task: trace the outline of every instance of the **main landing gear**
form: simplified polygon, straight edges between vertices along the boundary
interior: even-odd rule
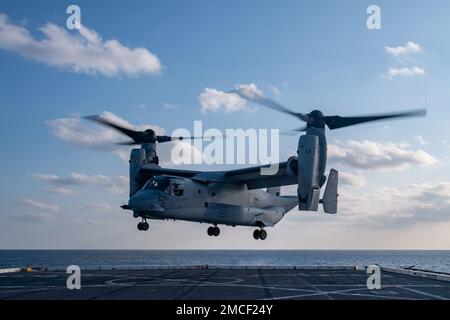
[[[256,229],[255,231],[254,229],[253,236],[255,240],[265,240],[267,237],[267,232],[263,229]]]
[[[216,226],[212,227],[212,226],[208,228],[207,233],[210,236],[215,236],[215,237],[219,236],[220,232],[220,231],[219,227]]]
[[[142,222],[138,223],[137,228],[140,231],[147,231],[149,229],[149,225],[145,219],[144,218]]]

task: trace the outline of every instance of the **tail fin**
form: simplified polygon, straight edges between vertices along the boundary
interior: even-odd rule
[[[323,197],[322,202],[325,213],[334,214],[338,213],[337,212],[337,208],[338,188],[338,171],[334,169],[331,169],[329,175],[328,180]]]
[[[267,191],[266,192],[275,196],[280,196],[281,190],[281,188],[279,187],[273,187],[271,188],[267,188]]]

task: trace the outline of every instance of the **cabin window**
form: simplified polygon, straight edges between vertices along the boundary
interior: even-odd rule
[[[173,185],[173,195],[178,196],[180,197],[184,195],[184,187],[182,183],[174,182]]]

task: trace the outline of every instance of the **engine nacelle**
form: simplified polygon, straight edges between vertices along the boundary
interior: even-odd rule
[[[143,149],[132,149],[131,151],[129,163],[129,171],[130,169],[129,176],[130,187],[129,194],[131,198],[136,193],[142,188],[144,181],[139,180],[139,171],[142,166],[146,163],[146,151]]]
[[[292,156],[294,157],[290,157],[287,161],[287,174],[290,176],[298,176],[298,157]]]
[[[298,159],[298,196],[299,210],[310,211],[317,211],[320,198],[320,186],[321,188],[319,177],[319,137],[315,135],[305,135],[300,137],[298,147],[299,156]]]

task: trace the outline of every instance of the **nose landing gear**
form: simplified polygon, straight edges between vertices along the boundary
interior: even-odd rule
[[[210,236],[215,236],[215,237],[219,236],[220,232],[220,228],[219,228],[216,226],[212,227],[209,227],[207,231],[207,234]]]
[[[254,229],[253,236],[255,240],[265,240],[267,237],[267,232],[263,229],[259,229],[261,230],[256,229],[255,231]]]
[[[147,231],[149,229],[149,225],[144,218],[143,221],[139,223],[138,222],[137,229],[140,231]]]

